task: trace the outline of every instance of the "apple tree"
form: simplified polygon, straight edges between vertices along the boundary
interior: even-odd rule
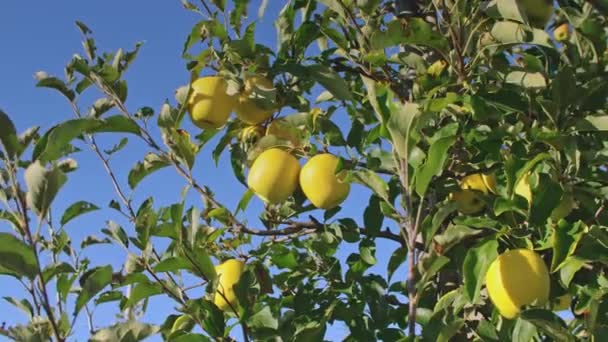
[[[322,341],[336,325],[344,327],[346,341],[460,341],[601,340],[608,335],[608,170],[607,39],[608,4],[604,1],[560,0],[467,0],[383,1],[379,0],[183,1],[184,14],[200,17],[183,44],[184,71],[192,79],[159,108],[130,106],[125,72],[136,59],[140,48],[100,53],[90,28],[78,21],[85,52],[72,57],[62,78],[37,72],[37,86],[58,90],[74,111],[55,127],[18,130],[8,114],[0,111],[0,220],[0,272],[23,284],[23,298],[4,298],[31,317],[27,325],[6,324],[0,332],[13,340],[69,340],[73,335],[90,333],[92,341],[136,341],[153,335],[169,341],[243,340]],[[78,168],[77,159],[87,152],[97,158],[115,192],[106,227],[82,241],[74,241],[64,225],[104,205],[86,197],[63,212],[53,211],[53,199]],[[130,196],[142,181],[162,169],[175,171],[186,186],[170,206],[155,205],[155,192],[139,203]],[[218,200],[222,185],[194,171],[207,150],[213,160],[228,156],[234,181],[242,183],[242,197],[236,206]],[[76,320],[91,319],[90,307],[115,304],[118,317],[114,325],[76,332]],[[267,6],[283,6],[274,21],[277,44],[269,47],[256,40],[256,27]],[[123,268],[91,263],[85,250],[99,243],[112,244],[125,259]],[[135,139],[147,149],[133,167],[112,162],[115,156],[126,151]],[[158,298],[172,303],[173,310],[160,322],[147,321],[146,312]],[[363,208],[347,208],[354,193],[365,198]],[[263,211],[251,213],[251,202],[265,200]],[[379,250],[391,249],[388,258],[378,258]],[[87,104],[81,94],[99,98]]]

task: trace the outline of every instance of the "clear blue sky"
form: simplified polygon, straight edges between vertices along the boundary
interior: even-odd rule
[[[93,30],[100,51],[132,48],[137,41],[146,41],[139,56],[126,76],[129,86],[128,108],[133,111],[143,106],[149,106],[158,111],[165,98],[173,99],[174,90],[188,81],[188,74],[180,55],[184,40],[192,26],[201,18],[182,8],[179,1],[110,0],[100,1],[65,0],[32,2],[4,1],[0,7],[0,42],[2,49],[0,68],[0,107],[11,116],[20,131],[32,126],[41,126],[43,131],[73,115],[66,101],[53,90],[35,87],[34,72],[41,70],[62,77],[64,66],[74,53],[82,53],[80,34],[74,24],[75,20],[83,21]],[[86,199],[104,208],[115,196],[108,177],[89,150],[75,155],[80,167],[78,171],[69,175],[68,182],[56,200],[54,209],[56,219],[74,201]],[[236,181],[225,155],[217,168],[211,161],[210,154],[213,142],[198,156],[195,172],[201,183],[210,185],[221,201],[234,208],[245,188]],[[137,207],[147,196],[153,196],[157,207],[177,202],[184,183],[168,168],[143,181],[133,196]],[[99,232],[107,220],[115,220],[131,231],[131,227],[113,212],[105,209],[75,220],[66,227],[76,246],[85,237],[91,234],[101,236]],[[147,148],[131,138],[129,145],[111,161],[123,186],[128,189],[126,178],[132,165],[143,158]],[[273,22],[285,1],[272,0],[258,26],[256,36],[260,42],[274,48],[277,44]],[[112,264],[117,270],[124,260],[124,252],[116,247],[101,245],[88,248],[86,255],[97,265]],[[360,223],[370,193],[355,185],[340,217],[352,216]],[[160,295],[151,301],[145,321],[160,324],[175,305]],[[379,264],[371,270],[386,275],[386,261],[396,247],[396,243],[379,241],[377,252]],[[0,322],[5,321],[9,324],[26,322],[26,316],[9,304],[0,301]],[[95,313],[95,325],[100,328],[113,322],[117,303],[102,304]],[[23,298],[24,294],[19,283],[6,276],[0,279],[0,295]],[[243,218],[259,226],[256,218],[262,207],[261,201],[254,198]],[[77,333],[71,340],[85,340],[87,335],[86,323],[82,317],[77,322]],[[329,329],[325,339],[335,340],[345,336],[345,329],[335,325]],[[345,243],[339,254],[344,259],[358,247]],[[117,137],[105,136],[100,140],[107,149],[118,141]],[[100,95],[96,94],[82,97],[81,104],[83,108]],[[249,19],[255,19],[259,1],[252,1]],[[194,135],[199,132],[186,120],[183,126]],[[200,205],[200,200],[192,193],[189,204]],[[9,227],[0,221],[0,231],[7,231]],[[405,278],[404,271],[398,271],[397,277]],[[347,133],[349,128],[342,125],[343,132]],[[202,296],[203,290],[198,293],[190,296]]]

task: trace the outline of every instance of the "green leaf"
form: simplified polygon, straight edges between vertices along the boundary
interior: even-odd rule
[[[576,273],[585,265],[585,261],[579,258],[575,257],[568,257],[560,266],[560,274],[559,274],[561,282],[567,287],[569,286]]]
[[[450,215],[452,213],[458,209],[458,205],[455,201],[450,201],[444,204],[440,204],[439,208],[433,216],[429,215],[425,218],[422,224],[421,232],[426,248],[428,248],[433,240],[442,224]]]
[[[194,251],[192,251],[184,247],[183,250],[184,255],[191,265],[190,269],[191,268],[194,272],[196,274],[203,277],[210,282],[216,279],[217,275],[212,261],[209,255],[206,251],[201,248],[197,247]]]
[[[43,274],[43,278],[45,282],[49,282],[52,278],[59,274],[64,273],[72,273],[76,272],[76,271],[73,266],[67,263],[63,262],[59,263],[57,263],[49,265],[44,269]]]
[[[109,327],[98,330],[89,340],[91,342],[104,342],[108,341],[125,342],[132,342],[141,341],[155,334],[159,331],[159,327],[152,325],[135,321],[127,321],[118,323]]]
[[[73,219],[79,216],[89,212],[94,211],[100,208],[95,205],[86,201],[79,201],[74,203],[64,211],[64,213],[60,220],[61,226],[66,224]]]
[[[539,72],[513,71],[506,75],[506,82],[512,84],[528,89],[535,90],[545,89],[547,86],[547,82],[543,74]]]
[[[277,319],[273,315],[269,307],[265,306],[259,311],[254,314],[249,318],[247,322],[248,326],[254,329],[263,329],[263,328],[276,330],[278,329],[279,323]]]
[[[31,320],[34,316],[34,310],[30,302],[26,299],[17,300],[16,298],[12,297],[4,296],[6,297],[1,297],[5,300],[26,313],[29,317]]]
[[[391,278],[394,273],[399,266],[405,262],[407,255],[407,250],[405,247],[401,247],[397,249],[396,249],[391,256],[388,263],[388,280],[390,281]]]
[[[603,115],[601,116],[586,116],[585,118],[581,119],[576,122],[576,128],[580,131],[608,131],[608,115]]]
[[[476,304],[479,300],[480,292],[485,276],[487,270],[491,263],[498,255],[498,243],[494,238],[484,241],[483,241],[467,251],[463,264],[463,270],[464,286],[465,292],[471,302]]]
[[[410,134],[415,118],[421,113],[419,104],[409,102],[403,105],[399,104],[395,106],[390,106],[390,117],[386,125],[391,137],[391,142],[397,152],[401,158],[407,159],[410,151],[414,146],[409,146]]]
[[[98,127],[100,123],[96,119],[88,118],[81,118],[64,121],[60,124],[55,126],[45,133],[45,135],[39,140],[34,149],[33,156],[34,159],[39,159],[42,163],[58,159],[63,153],[68,144],[75,138],[92,129]]]
[[[121,309],[129,308],[136,304],[142,300],[146,299],[152,296],[158,295],[163,293],[163,290],[160,284],[149,282],[139,282],[131,289],[130,294],[126,301],[121,305]]]
[[[156,154],[149,152],[144,158],[144,162],[138,162],[129,173],[128,180],[129,186],[133,189],[147,176],[156,171],[162,168],[169,166],[171,164],[166,159]]]
[[[553,229],[553,252],[551,266],[551,271],[554,272],[558,269],[565,260],[573,254],[576,248],[578,240],[579,240],[582,233],[581,224],[577,223],[573,225],[564,220],[560,220],[557,225]]]
[[[105,153],[109,155],[111,155],[119,151],[125,147],[128,142],[128,138],[124,137],[123,137],[118,143],[111,148],[107,150],[104,150]]]
[[[546,47],[552,49],[553,47],[550,36],[544,31],[540,29],[531,28],[525,25],[510,21],[497,21],[494,25],[491,31],[492,36],[499,42],[505,44],[532,44]]]
[[[572,336],[563,320],[555,314],[547,310],[539,309],[530,309],[522,312],[520,317],[534,325],[550,337],[557,341],[575,341],[574,335]]]
[[[361,184],[367,187],[373,191],[376,195],[385,201],[389,202],[389,188],[387,183],[375,172],[368,169],[359,169],[354,171],[353,175],[356,182]]]
[[[73,101],[75,98],[75,94],[73,90],[69,89],[67,85],[61,80],[55,77],[48,76],[45,72],[37,72],[35,76],[38,81],[36,85],[38,87],[45,87],[54,89],[58,91],[66,97],[69,101]]]
[[[97,119],[98,125],[88,133],[108,132],[125,133],[131,133],[136,135],[140,135],[140,128],[138,124],[132,119],[123,115],[113,115],[115,116],[110,116],[102,120]]]
[[[375,253],[376,247],[374,242],[366,239],[366,240],[361,241],[360,245],[359,246],[359,251],[361,258],[361,260],[368,264],[369,265],[375,265],[377,262],[377,258],[376,260]]]
[[[3,146],[9,157],[11,157],[18,153],[20,149],[20,147],[17,136],[16,129],[12,121],[8,115],[0,109],[0,142]]]
[[[251,189],[247,189],[239,201],[239,202],[235,211],[235,215],[237,215],[240,211],[245,212],[246,209],[250,201],[254,196],[255,194]]]
[[[38,272],[38,264],[33,250],[19,239],[8,233],[0,233],[0,267],[6,271],[8,271],[20,277],[25,276],[30,279],[34,279]]]
[[[37,161],[29,165],[25,172],[24,176],[28,191],[26,197],[28,206],[34,210],[38,216],[42,218],[46,215],[47,211],[56,195],[67,179],[64,173],[56,167],[52,167],[49,171]]]
[[[445,252],[465,239],[471,237],[481,234],[484,230],[477,229],[473,229],[467,226],[456,224],[450,224],[447,228],[442,234],[434,236],[433,240],[439,245],[444,252]]]
[[[432,25],[421,18],[410,18],[405,25],[401,20],[397,19],[388,22],[386,30],[374,32],[371,37],[371,41],[372,49],[382,49],[407,44],[427,46],[433,48],[443,50],[448,47],[448,41],[441,34],[434,30]]]
[[[423,198],[433,177],[434,176],[439,176],[443,171],[444,164],[448,157],[448,151],[456,139],[455,137],[444,137],[446,138],[441,138],[432,143],[429,149],[425,163],[415,171],[415,187],[417,194]]]
[[[530,218],[529,216],[530,223],[539,225],[545,222],[550,216],[554,208],[558,206],[563,193],[561,186],[551,179],[549,175],[542,173],[539,177],[538,185],[532,189],[533,195],[533,201],[530,211]]]
[[[528,342],[533,341],[534,337],[537,335],[537,331],[536,326],[529,322],[520,318],[518,318],[513,329],[512,336],[512,342]]]
[[[112,267],[108,265],[102,267],[98,267],[89,271],[83,275],[80,279],[81,290],[76,300],[74,314],[77,315],[84,305],[109,284],[112,282]]]
[[[501,0],[496,2],[498,12],[502,18],[516,21],[520,23],[527,23],[527,18],[525,12],[519,7],[518,1],[514,0]]]
[[[191,265],[190,264],[187,259],[180,257],[169,257],[169,258],[162,260],[154,266],[154,271],[159,272],[168,272],[175,273],[180,270],[185,269],[189,269]]]
[[[316,81],[326,88],[330,92],[334,95],[334,97],[340,100],[348,100],[352,99],[352,95],[349,89],[348,83],[336,72],[330,68],[320,64],[316,64],[305,67],[311,79]]]
[[[366,230],[373,234],[377,234],[381,230],[384,218],[380,205],[381,201],[377,196],[370,196],[369,203],[363,213],[364,223]]]
[[[216,6],[217,6],[220,11],[225,11],[225,0],[211,0],[212,3]]]
[[[200,301],[200,305],[205,312],[205,318],[202,325],[205,331],[214,337],[220,337],[224,335],[225,329],[225,322],[223,312],[213,304],[206,300]]]

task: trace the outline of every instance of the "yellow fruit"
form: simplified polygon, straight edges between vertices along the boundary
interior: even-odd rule
[[[523,197],[527,200],[529,205],[531,205],[532,201],[532,192],[531,187],[529,182],[529,178],[530,174],[528,173],[517,183],[514,190],[515,194],[516,194]]]
[[[238,302],[233,286],[237,284],[244,271],[245,265],[243,261],[234,259],[230,259],[221,264],[216,266],[215,270],[218,277],[218,281],[217,292],[214,298],[214,304],[223,311],[232,307],[232,308],[236,309]]]
[[[227,93],[228,84],[224,78],[216,76],[210,77],[202,77],[193,82],[192,87],[192,92],[188,100],[188,107],[193,123],[200,128],[205,129],[222,127],[227,121],[229,116],[235,105],[235,98]]]
[[[295,157],[289,153],[278,148],[271,148],[261,153],[255,160],[249,171],[247,182],[249,187],[264,201],[270,203],[279,203],[284,201],[294,193],[298,183],[298,176],[300,172],[300,165]]]
[[[250,76],[245,81],[245,88],[243,92],[240,96],[236,105],[235,110],[237,117],[244,122],[253,125],[259,124],[269,118],[274,111],[271,109],[264,109],[259,107],[254,98],[256,97],[260,97],[260,92],[271,91],[273,88],[273,83],[269,80],[260,76]]]
[[[300,144],[299,134],[297,128],[291,126],[283,120],[278,119],[272,121],[268,126],[266,130],[266,135],[273,135],[279,138],[287,140],[291,142],[295,146],[299,146]]]
[[[552,306],[552,310],[558,312],[558,311],[562,311],[569,310],[571,306],[572,300],[572,296],[569,294],[565,294],[556,298],[555,298]]]
[[[494,305],[502,316],[509,319],[517,318],[523,305],[544,305],[547,301],[549,297],[550,287],[550,282],[549,273],[545,264],[538,254],[531,250],[525,249],[517,249],[507,251],[494,260],[488,269],[486,276],[486,285],[489,296]]]
[[[486,203],[482,200],[481,195],[472,190],[465,189],[450,194],[450,199],[455,201],[457,204],[458,210],[464,214],[468,215],[477,213],[483,209]]]
[[[526,14],[531,25],[538,28],[544,28],[550,19],[553,13],[553,0],[518,0],[518,2],[525,13]]]
[[[432,65],[428,67],[427,72],[428,74],[432,76],[437,77],[444,71],[447,65],[447,62],[443,60],[437,60],[437,61],[432,64]]]
[[[554,30],[553,34],[556,41],[563,42],[568,40],[570,36],[569,27],[568,23],[563,23]]]
[[[300,185],[305,195],[315,207],[323,209],[330,209],[339,205],[345,200],[349,193],[350,189],[350,183],[342,182],[339,176],[335,173],[339,160],[336,156],[327,153],[314,156],[304,165],[300,174]]]
[[[479,173],[469,175],[463,178],[461,182],[461,189],[467,189],[476,190],[482,192],[486,195],[488,192],[495,193],[496,191],[496,179],[494,174],[490,174],[488,175]]]

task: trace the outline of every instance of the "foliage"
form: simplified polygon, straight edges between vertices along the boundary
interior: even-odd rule
[[[177,90],[175,102],[167,101],[157,113],[150,106],[132,110],[128,103],[128,84],[123,75],[138,55],[140,43],[132,50],[99,53],[91,31],[84,23],[76,22],[83,36],[84,55],[76,55],[66,67],[64,80],[39,71],[37,85],[59,91],[72,106],[75,115],[46,130],[29,129],[19,134],[8,114],[0,111],[0,218],[12,229],[0,233],[0,274],[18,279],[24,286],[24,298],[4,298],[31,317],[28,325],[2,327],[0,333],[16,340],[65,340],[75,333],[75,320],[83,315],[92,319],[89,307],[112,302],[122,313],[115,325],[90,331],[92,340],[136,341],[157,333],[172,341],[203,341],[235,336],[233,329],[241,325],[244,340],[321,341],[330,324],[338,322],[349,329],[348,341],[472,340],[599,340],[608,334],[608,214],[605,209],[608,192],[608,55],[606,47],[608,8],[602,1],[560,0],[546,31],[528,24],[528,18],[517,1],[420,1],[416,13],[403,10],[397,18],[393,2],[373,0],[287,0],[275,22],[279,42],[272,48],[255,41],[256,21],[246,15],[255,8],[248,0],[183,2],[185,8],[201,18],[186,39],[182,53],[191,77],[218,73],[230,81],[232,91],[242,88],[246,73],[263,73],[274,82],[277,112],[270,121],[280,119],[299,129],[295,139],[272,135],[261,137],[235,118],[222,129],[186,130],[188,85]],[[236,211],[217,201],[207,179],[191,172],[201,150],[213,148],[214,159],[229,153],[236,181],[242,181],[251,161],[263,150],[276,146],[286,147],[299,158],[309,158],[323,150],[338,154],[347,179],[368,190],[369,201],[361,219],[341,216],[340,208],[316,212],[300,193],[282,204],[266,206],[261,215],[262,230],[240,219],[254,195],[246,189]],[[496,255],[511,248],[534,248],[550,266],[552,300],[566,293],[574,297],[567,320],[550,311],[551,306],[527,309],[513,322],[499,316],[483,287],[484,273]],[[123,228],[112,217],[98,235],[74,242],[64,227],[73,219],[100,208],[93,197],[75,203],[62,213],[53,212],[53,200],[78,167],[75,160],[88,150],[98,158],[117,194],[109,206],[129,220]],[[130,197],[142,180],[165,167],[182,176],[187,190],[201,196],[198,204],[185,201],[186,195],[170,206],[157,206],[151,197],[137,204]],[[450,196],[463,176],[483,172],[497,175],[496,193],[483,194],[483,211],[467,215],[458,212]],[[223,313],[211,301],[217,285],[214,265],[232,256],[247,260],[246,270],[235,289],[240,305]],[[79,253],[97,243],[113,244],[126,256],[123,269],[93,264]],[[128,179],[118,179],[111,161],[134,140],[144,142],[149,152],[128,171]],[[168,313],[165,322],[142,322],[150,297],[161,296],[175,302],[175,312]],[[565,193],[573,194],[575,205],[565,218],[556,221],[551,215]],[[532,187],[532,204],[513,192],[517,182],[526,176]],[[549,31],[565,22],[572,27],[567,41],[556,42]],[[388,247],[396,249],[389,261],[377,261],[375,250]],[[115,137],[115,146],[102,146],[95,138],[102,134]],[[368,271],[376,263],[386,264],[388,277]],[[340,252],[348,242],[359,249],[342,260]],[[80,103],[81,93],[102,95],[91,104]],[[207,292],[188,292],[194,286],[206,286]],[[349,125],[338,125],[338,116],[347,116]],[[262,1],[257,14],[262,15],[269,1]],[[405,262],[408,272],[395,272]]]

